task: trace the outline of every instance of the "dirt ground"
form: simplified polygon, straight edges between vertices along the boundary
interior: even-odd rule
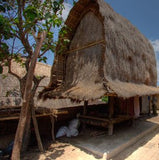
[[[159,129],[156,130],[150,134],[143,138],[139,141],[130,147],[129,148],[118,155],[115,157],[111,159],[114,160],[159,160]]]
[[[22,157],[23,160],[69,160],[102,160],[106,159],[104,157],[102,158],[96,156],[80,148],[74,146],[68,143],[57,142],[53,144],[50,144],[47,149],[44,153],[40,153],[36,150],[38,149],[32,149],[29,151],[24,155]],[[154,131],[154,132],[143,138],[135,144],[130,147],[129,148],[118,155],[115,157],[111,159],[113,160],[142,160],[140,159],[149,160],[159,160],[159,130]]]
[[[38,153],[40,152],[33,150],[35,151],[30,151],[24,155],[22,157],[23,160],[55,160],[98,160],[96,159],[100,160],[101,159],[92,154],[83,150],[72,145],[67,143],[57,142],[55,143],[50,145],[47,150],[43,153]]]

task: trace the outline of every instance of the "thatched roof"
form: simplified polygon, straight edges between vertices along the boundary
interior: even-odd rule
[[[40,107],[52,109],[61,109],[65,108],[78,107],[82,106],[85,104],[82,102],[73,102],[69,99],[57,99],[51,100],[53,99],[48,99],[45,101],[41,100],[37,101],[36,106],[37,108]],[[99,100],[94,100],[96,101],[89,101],[88,104],[89,106],[105,104],[106,103]]]
[[[145,95],[151,95],[159,93],[159,90],[155,88],[157,80],[156,61],[154,51],[150,43],[129,21],[118,14],[103,0],[79,0],[72,9],[66,21],[66,25],[70,28],[68,35],[70,41],[62,55],[56,55],[53,67],[52,68],[52,76],[49,85],[40,95],[41,97],[46,98],[67,97],[78,100],[88,100],[97,99],[105,95],[111,95],[126,98]],[[60,50],[60,43],[56,51]]]

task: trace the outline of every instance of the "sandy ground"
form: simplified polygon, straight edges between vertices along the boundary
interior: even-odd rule
[[[45,153],[41,153],[34,151],[35,152],[30,151],[24,155],[23,155],[22,159],[25,160],[57,160],[97,160],[101,159],[92,154],[81,149],[71,145],[71,144],[59,142],[54,143],[56,144],[51,144],[48,149]]]
[[[57,142],[53,144],[50,144],[48,148],[45,152],[46,153],[39,153],[37,150],[33,149],[26,153],[22,158],[24,160],[70,160],[102,160],[106,158],[102,157],[104,158],[100,158],[86,151],[71,145],[71,144],[59,142]],[[126,150],[121,153],[112,159],[113,160],[159,160],[159,130],[157,130],[155,131],[149,135],[143,138],[135,144],[130,147]]]
[[[118,155],[115,157],[111,159],[114,160],[159,160],[159,129],[157,130],[143,138],[139,141],[130,147],[129,148]]]

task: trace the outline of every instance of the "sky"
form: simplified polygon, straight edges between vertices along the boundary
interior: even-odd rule
[[[159,5],[159,0],[105,0],[114,10],[114,11],[118,13],[129,20],[135,27],[137,27],[140,32],[150,41],[154,48],[156,55],[157,62],[158,78],[158,86],[159,84],[159,19],[158,21],[159,11],[158,7]],[[63,18],[66,19],[69,12],[72,7],[71,2],[71,0],[67,0],[65,4],[65,9],[63,12]],[[50,61],[49,64],[52,64],[52,61]]]

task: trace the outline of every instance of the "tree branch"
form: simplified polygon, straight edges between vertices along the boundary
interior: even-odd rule
[[[21,80],[20,75],[19,77],[16,73],[12,72],[11,65],[11,60],[8,60],[8,73],[9,73],[14,76],[20,81]]]
[[[29,67],[29,63],[30,65],[31,58],[28,56],[26,59],[25,64],[25,68],[28,73]]]
[[[25,47],[21,47],[16,53],[16,55],[19,51],[20,53],[20,49],[21,50]]]
[[[11,54],[13,54],[15,42],[16,37],[15,39],[14,37],[13,42],[11,52]]]
[[[35,41],[37,42],[37,38],[35,32],[36,31],[32,31],[32,35],[33,35]]]
[[[25,32],[23,30],[23,24],[22,11],[24,8],[24,4],[23,0],[17,0],[18,4],[18,15],[19,23],[17,24],[18,30],[19,28],[18,34],[19,32],[20,39],[26,50],[31,57],[33,54],[32,47],[30,45],[28,40],[25,36]]]
[[[43,76],[39,78],[36,78],[35,74],[33,78],[34,85],[32,89],[32,96],[34,97],[35,94],[38,87],[40,83],[46,76]]]
[[[49,49],[48,47],[45,51],[42,51],[44,52],[40,54],[38,58],[42,57]]]

